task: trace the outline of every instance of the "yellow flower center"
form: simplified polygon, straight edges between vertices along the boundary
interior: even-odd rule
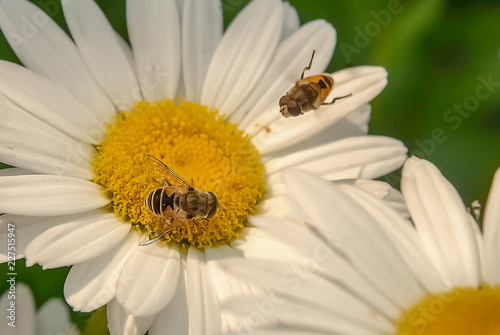
[[[258,152],[251,142],[249,137],[232,124],[223,120],[216,110],[207,110],[207,107],[194,103],[182,102],[178,107],[171,99],[154,103],[140,102],[135,105],[132,112],[121,112],[107,129],[106,135],[98,149],[98,153],[94,160],[95,182],[103,185],[112,200],[111,206],[115,213],[136,225],[138,231],[149,235],[151,240],[163,235],[162,240],[169,242],[174,241],[180,244],[192,245],[203,248],[221,244],[236,238],[246,224],[248,216],[256,212],[258,203],[266,191],[265,172]],[[168,220],[164,217],[153,214],[144,203],[145,198],[154,190],[166,186],[155,181],[144,162],[145,153],[157,158],[181,176],[196,189],[215,194],[220,205],[215,216],[209,219],[178,219]]]
[[[491,287],[486,285],[481,288],[456,288],[448,292],[435,295],[429,295],[421,299],[421,301],[403,314],[399,321],[397,335],[442,335],[446,334],[461,335],[473,335],[477,334],[486,335],[495,335],[500,334],[500,286]]]

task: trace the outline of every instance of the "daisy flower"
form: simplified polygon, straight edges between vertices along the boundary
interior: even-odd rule
[[[0,306],[3,316],[0,320],[0,333],[4,335],[44,335],[53,334],[80,335],[78,328],[71,322],[68,307],[62,299],[54,298],[47,301],[35,312],[35,302],[31,291],[28,286],[22,283],[16,283],[14,289],[6,291],[0,298]]]
[[[221,1],[183,0],[127,1],[127,24],[131,47],[113,29],[96,3],[90,0],[70,0],[61,2],[71,38],[39,8],[24,0],[3,0],[0,4],[0,28],[25,67],[0,60],[0,160],[17,168],[4,170],[0,179],[0,200],[1,224],[15,223],[17,231],[17,254],[30,265],[40,263],[45,269],[72,265],[64,287],[65,300],[77,311],[89,312],[106,304],[111,333],[160,333],[167,327],[177,334],[215,334],[232,327],[229,318],[219,316],[219,301],[237,287],[250,287],[220,273],[217,260],[238,255],[233,247],[245,233],[249,215],[283,211],[281,170],[292,165],[330,179],[377,178],[401,166],[407,154],[402,142],[387,137],[366,135],[371,101],[387,84],[385,69],[371,66],[351,68],[332,73],[336,84],[328,99],[352,93],[351,97],[289,121],[279,114],[278,99],[292,86],[311,57],[311,50],[317,50],[310,74],[320,73],[328,66],[335,47],[336,31],[322,19],[300,26],[297,13],[288,3],[277,0],[254,0],[245,7],[223,33]],[[166,163],[196,188],[215,193],[222,208],[209,220],[189,221],[173,226],[149,213],[143,199],[158,186],[142,161],[146,153]],[[148,246],[138,246],[139,235],[147,234],[152,240],[169,230],[159,241]]]
[[[436,167],[427,161],[412,157],[404,164],[401,186],[411,217],[411,221],[405,219],[378,199],[363,191],[348,185],[333,185],[302,171],[288,171],[285,178],[294,202],[302,212],[302,217],[307,223],[263,216],[252,217],[251,223],[263,231],[274,235],[284,243],[295,246],[301,256],[288,262],[277,263],[263,260],[248,260],[244,263],[234,260],[224,261],[223,267],[249,280],[265,284],[269,288],[278,291],[273,297],[251,302],[250,298],[235,299],[226,306],[247,318],[247,324],[256,325],[252,334],[349,334],[363,335],[392,334],[402,335],[473,334],[491,335],[500,333],[498,314],[500,310],[500,255],[498,245],[500,230],[500,168],[496,173],[484,215],[483,232],[479,230],[478,224],[468,212],[455,189]]]

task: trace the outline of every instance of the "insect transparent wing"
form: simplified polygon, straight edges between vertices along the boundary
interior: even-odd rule
[[[158,182],[163,185],[167,184],[169,186],[175,185],[189,187],[187,188],[192,188],[192,186],[178,174],[172,169],[155,157],[147,154],[144,154],[144,162],[148,168],[154,179]]]

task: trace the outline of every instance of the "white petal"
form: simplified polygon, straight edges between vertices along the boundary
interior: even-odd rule
[[[370,194],[352,187],[348,188],[344,186],[347,193],[364,208],[371,217],[373,223],[383,229],[394,245],[412,273],[426,291],[437,294],[449,289],[432,262],[423,251],[424,247],[418,238],[418,234],[412,224],[390,208],[381,203],[380,199],[375,198]]]
[[[335,246],[329,246],[329,240],[325,241],[321,239],[309,229],[304,226],[296,224],[292,224],[283,219],[260,216],[251,218],[251,223],[266,231],[270,235],[275,236],[286,245],[293,246],[300,255],[297,259],[297,264],[304,260],[306,264],[314,263],[314,269],[333,282],[336,282],[362,297],[370,304],[374,310],[374,314],[382,314],[387,316],[392,319],[397,319],[401,311],[394,304],[390,299],[382,295],[381,292],[371,285],[367,279],[362,277],[345,257],[343,253],[338,251]]]
[[[115,105],[119,109],[129,109],[132,105],[134,100],[142,100],[141,96],[132,96],[132,93],[137,89],[138,85],[134,72],[122,48],[114,30],[97,4],[91,0],[68,0],[62,2],[65,17],[70,31],[79,51],[87,66],[101,88]],[[123,98],[130,97],[131,99]]]
[[[35,312],[35,304],[33,295],[28,286],[20,282],[15,284],[15,288],[11,288],[15,293],[15,300],[9,297],[11,287],[9,282],[6,283],[9,285],[9,291],[7,291],[0,297],[0,306],[3,318],[0,318],[0,333],[3,335],[36,335]],[[8,311],[11,307],[11,303],[15,303],[15,308],[14,312]],[[8,324],[14,320],[15,327],[13,327]],[[13,320],[8,317],[13,314]],[[7,281],[11,278],[7,277]]]
[[[79,334],[78,328],[73,324],[71,323],[70,319],[69,308],[62,299],[56,298],[52,298],[44,303],[37,312],[36,316],[37,334],[56,334],[60,333],[69,334]]]
[[[493,180],[484,214],[484,253],[483,257],[484,277],[485,282],[500,284],[500,245],[498,242],[500,239],[500,168],[496,172]]]
[[[297,152],[271,160],[266,163],[266,170],[269,175],[269,183],[274,184],[280,183],[282,179],[281,172],[284,168],[294,167],[309,171],[322,176],[330,180],[352,178],[358,178],[371,179],[380,177],[400,167],[405,162],[407,149],[401,141],[392,138],[380,136],[364,136],[360,137],[351,137],[338,141],[322,145],[318,147]]]
[[[309,329],[305,330],[295,329],[297,328],[279,327],[281,328],[261,329],[257,329],[252,332],[253,335],[329,335],[332,333],[329,331],[325,332],[317,330],[313,330]]]
[[[64,293],[66,301],[72,306],[75,311],[90,312],[106,304],[115,297],[117,282],[121,271],[126,261],[138,246],[137,232],[132,231],[127,238],[100,257],[75,265],[71,269],[67,277],[64,288]]]
[[[48,269],[71,265],[80,263],[96,257],[104,253],[125,238],[130,229],[130,225],[119,221],[114,213],[107,213],[103,211],[96,212],[92,212],[86,215],[75,215],[66,219],[64,224],[58,225],[45,231],[35,238],[26,248],[26,260],[27,266],[31,266],[36,263],[43,265],[43,269]]]
[[[59,222],[53,218],[25,216],[21,216],[8,214],[5,214],[0,216],[0,241],[2,246],[7,246],[4,248],[0,249],[0,263],[11,261],[12,254],[12,249],[8,250],[7,248],[13,246],[15,247],[15,258],[17,259],[25,257],[25,251],[27,246],[33,239],[44,231],[58,224],[61,224],[65,222]],[[15,237],[9,236],[9,233],[14,234]],[[10,255],[8,251],[11,251]]]
[[[179,82],[181,62],[181,47],[180,20],[175,0],[151,0],[146,2],[139,0],[127,0],[127,23],[130,40],[135,57],[137,74],[142,91],[146,100],[151,101],[175,98]]]
[[[385,219],[374,217],[368,208],[364,208],[359,199],[351,195],[356,189],[347,185],[333,185],[312,175],[299,171],[290,171],[285,176],[285,181],[292,195],[300,200],[300,206],[313,225],[329,243],[345,254],[353,265],[370,283],[398,306],[404,309],[418,301],[425,293],[412,273],[410,267],[398,249],[393,236],[389,234],[375,222]],[[388,219],[403,220],[397,213],[393,212],[393,217]],[[323,195],[319,198],[317,194]],[[380,201],[379,205],[383,205]]]
[[[249,283],[221,270],[219,262],[224,259],[232,259],[234,258],[241,259],[241,256],[232,248],[226,245],[223,245],[215,248],[208,248],[205,250],[205,254],[207,262],[208,273],[210,277],[219,301],[222,302],[228,298],[239,295],[252,294],[252,288]]]
[[[283,26],[282,31],[281,40],[285,40],[287,38],[299,29],[300,24],[300,20],[296,9],[287,2],[283,2]]]
[[[230,116],[258,83],[269,64],[278,44],[281,33],[283,16],[283,8],[280,0],[256,0],[251,2],[240,12],[227,29],[223,36],[210,64],[203,87],[201,103],[210,107],[218,107],[220,114]]]
[[[219,334],[221,329],[220,312],[220,307],[211,282],[208,277],[206,260],[203,252],[195,248],[191,247],[188,251],[186,264],[187,270],[187,292],[189,312],[190,330],[190,335]]]
[[[70,214],[83,212],[105,206],[110,201],[103,193],[100,186],[91,182],[75,178],[62,176],[40,175],[25,175],[23,176],[10,176],[0,177],[0,212],[23,215],[40,216],[49,216]]]
[[[24,149],[22,143],[13,143],[16,136],[17,138],[19,134],[10,137],[10,141],[7,141],[0,145],[0,160],[5,163],[26,168],[30,168],[40,173],[62,175],[74,177],[88,180],[93,178],[92,172],[88,170],[62,160],[33,152],[35,146],[30,144],[37,143],[36,141],[27,143],[23,143],[27,146]],[[3,132],[2,135],[8,135],[8,132]]]
[[[180,256],[178,246],[160,247],[156,244],[149,245],[151,246],[137,248],[133,255],[132,254],[123,267],[117,287],[116,298],[127,313],[135,316],[142,317],[156,314],[169,304],[178,286],[180,271]]]
[[[282,243],[273,236],[262,229],[256,228],[245,228],[241,237],[231,243],[231,246],[237,251],[246,259],[261,259],[292,263],[302,256],[301,254],[297,253],[293,246]],[[250,223],[251,223],[254,217],[249,217]]]
[[[296,118],[284,118],[279,112],[278,106],[271,110],[264,112],[253,121],[262,126],[267,126],[267,130],[261,127],[252,140],[261,153],[268,153],[288,147],[301,142],[316,134],[344,117],[351,112],[375,98],[387,84],[387,73],[383,67],[356,67],[336,72],[332,74],[335,81],[335,86],[326,101],[331,101],[333,97],[343,96],[352,93],[352,97],[340,100],[332,105],[321,107],[317,110],[309,112]]]
[[[66,175],[86,179],[93,179],[91,162],[96,152],[92,146],[81,141],[77,141],[16,106],[2,95],[0,95],[0,116],[3,121],[0,126],[0,161],[12,165],[33,170],[40,173],[49,174]]]
[[[347,137],[364,136],[368,134],[368,124],[371,114],[371,108],[370,104],[365,104],[358,108],[327,128],[300,143],[282,150],[265,155],[264,159],[269,158],[269,159],[286,156],[298,152],[313,149],[322,145],[347,138]]]
[[[117,32],[115,30],[115,33],[116,37],[124,55],[128,62],[130,67],[135,70],[135,62],[133,53],[131,48],[127,41]]]
[[[246,129],[252,135],[252,128],[259,128],[255,121],[258,116],[263,113],[268,113],[272,114],[272,110],[279,108],[278,104],[279,100],[295,83],[300,77],[302,71],[309,63],[312,54],[312,50],[316,50],[313,63],[307,74],[315,74],[323,72],[327,67],[332,57],[336,41],[336,31],[330,24],[323,20],[315,20],[304,25],[287,39],[280,43],[272,61],[259,83],[230,119],[238,122],[243,119],[239,128]]]
[[[203,85],[208,68],[222,35],[223,26],[222,5],[220,0],[186,0],[184,3],[182,24],[183,70],[183,76],[186,89],[186,100],[196,102],[200,101]]]
[[[388,183],[380,181],[364,179],[346,179],[342,180],[337,180],[333,183],[344,184],[348,184],[356,186],[358,188],[363,190],[384,201],[388,205],[398,212],[403,218],[408,219],[410,215],[403,196],[400,192],[389,185]]]
[[[108,118],[114,113],[114,109],[109,100],[101,90],[88,70],[72,41],[60,27],[44,12],[30,2],[22,0],[4,0],[0,6],[0,26],[10,45],[23,64],[28,68],[53,80],[66,88],[99,119]]]
[[[186,279],[185,262],[181,262],[182,266],[181,270],[181,274],[178,287],[169,305],[159,313],[149,330],[148,334],[153,335],[172,335],[189,334],[189,321],[188,302],[186,290]]]
[[[261,214],[274,216],[279,217],[283,216],[290,211],[288,204],[283,196],[277,196],[275,197],[269,197],[262,201],[258,204],[259,208],[258,213]]]
[[[224,308],[230,311],[241,315],[245,317],[243,323],[235,334],[305,334],[330,334],[371,335],[390,334],[394,326],[390,323],[385,332],[374,330],[360,324],[360,322],[349,317],[345,317],[324,309],[311,306],[300,300],[292,300],[277,293],[276,300],[271,300],[267,297],[263,297],[259,299],[251,298],[239,298],[224,304]],[[334,301],[337,305],[343,303],[332,296],[330,301]],[[368,316],[365,322],[369,322],[376,318]],[[268,320],[272,318],[275,324],[267,325],[273,321]],[[263,331],[264,329],[274,330],[272,332]],[[265,326],[260,330],[259,326]],[[328,291],[324,293],[328,296]],[[307,330],[306,333],[301,332]]]
[[[33,172],[26,170],[18,168],[6,168],[0,170],[0,176],[11,176],[24,175],[28,175],[33,174]]]
[[[316,309],[341,319],[349,319],[353,322],[362,324],[367,328],[373,328],[383,332],[390,332],[393,326],[391,321],[379,314],[375,319],[373,308],[357,298],[342,286],[336,285],[329,280],[313,272],[314,268],[310,267],[311,259],[303,258],[295,265],[265,261],[251,260],[228,260],[220,263],[224,269],[255,283],[261,283],[271,290],[281,292],[292,301],[301,301],[304,306]],[[249,308],[256,309],[257,301]],[[312,318],[311,312],[307,317]]]
[[[485,266],[484,259],[485,261],[484,252],[484,241],[483,234],[479,225],[476,221],[474,217],[469,213],[468,212],[469,222],[470,226],[473,232],[475,239],[475,244],[478,251],[479,258],[480,260],[480,268],[482,279],[480,280],[484,281]]]
[[[19,65],[4,61],[0,61],[0,92],[31,114],[52,126],[67,134],[80,140],[95,144],[99,144],[104,130],[102,123],[96,115],[68,92],[66,88],[39,75]]]
[[[450,183],[433,164],[419,158],[413,157],[408,159],[403,168],[401,184],[402,192],[406,199],[414,223],[418,231],[425,250],[432,261],[450,286],[477,286],[480,282],[480,269],[479,256],[473,230],[471,228],[468,214],[458,193]]]
[[[108,328],[111,335],[142,335],[146,333],[148,329],[151,325],[154,319],[154,316],[144,317],[135,317],[131,315],[126,313],[122,306],[118,303],[115,298],[108,303],[107,308],[107,312]]]

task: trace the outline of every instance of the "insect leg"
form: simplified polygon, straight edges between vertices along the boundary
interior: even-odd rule
[[[349,94],[341,97],[334,98],[331,102],[327,103],[323,103],[322,105],[329,105],[333,104],[338,100],[343,99],[349,97],[353,96],[352,95],[352,93]]]
[[[305,71],[310,70],[316,50],[313,50],[310,62],[308,66],[304,68],[301,74],[300,80],[301,79],[305,78],[304,77],[304,75]]]
[[[152,240],[148,237],[150,236],[148,234],[147,237],[140,240],[139,242],[139,246],[147,246],[152,244],[156,242],[162,238],[166,233],[167,232],[163,233],[158,237]]]

